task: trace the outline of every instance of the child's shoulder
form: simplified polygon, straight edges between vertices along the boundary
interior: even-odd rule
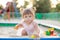
[[[35,25],[39,24],[37,22],[33,21],[33,24]]]
[[[23,19],[22,21],[19,22],[18,25],[23,25],[25,23]]]
[[[23,22],[21,22],[16,25],[23,25]]]
[[[18,24],[23,24],[24,21],[22,20],[20,20]]]

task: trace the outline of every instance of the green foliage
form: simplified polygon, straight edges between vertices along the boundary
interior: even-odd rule
[[[41,0],[37,1],[35,0],[34,6],[37,8],[37,12],[38,12],[42,13],[43,11],[43,13],[51,11],[50,10],[50,0]]]
[[[51,8],[50,12],[56,12],[56,8]]]
[[[56,5],[56,9],[59,13],[60,12],[60,3]]]
[[[3,5],[0,5],[0,9],[3,9],[2,6]]]
[[[26,8],[26,7],[29,3],[26,1],[25,0],[24,8]]]

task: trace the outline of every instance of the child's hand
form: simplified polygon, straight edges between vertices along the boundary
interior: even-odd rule
[[[19,28],[14,27],[14,30],[17,30]]]
[[[17,25],[13,28],[16,30],[17,30],[19,26]]]
[[[20,25],[16,25],[14,29],[17,30],[19,30],[17,29],[22,27],[22,24],[18,24]]]

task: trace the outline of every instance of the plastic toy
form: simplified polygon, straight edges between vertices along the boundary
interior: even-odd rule
[[[54,28],[49,28],[48,31],[54,30]]]
[[[48,35],[49,37],[50,33],[49,31],[48,31],[46,31],[46,35]]]
[[[31,38],[36,38],[36,36],[35,35],[31,35]]]
[[[50,36],[56,36],[56,33],[54,33],[54,28],[49,28],[46,32],[45,30],[45,35]]]
[[[56,33],[52,34],[49,36],[56,36]]]

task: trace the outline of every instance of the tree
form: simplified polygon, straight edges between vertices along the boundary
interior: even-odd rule
[[[3,7],[4,6],[0,5],[0,14],[4,13],[3,12]]]
[[[58,12],[60,12],[60,4],[59,2],[56,6],[57,13]]]
[[[37,12],[40,13],[38,12],[42,13],[43,11],[43,13],[51,11],[50,10],[50,0],[35,0],[33,6],[35,6],[37,10],[36,12]]]
[[[29,3],[26,1],[25,0],[24,8],[26,8],[26,7]]]
[[[1,4],[0,6],[0,10],[3,9]]]

